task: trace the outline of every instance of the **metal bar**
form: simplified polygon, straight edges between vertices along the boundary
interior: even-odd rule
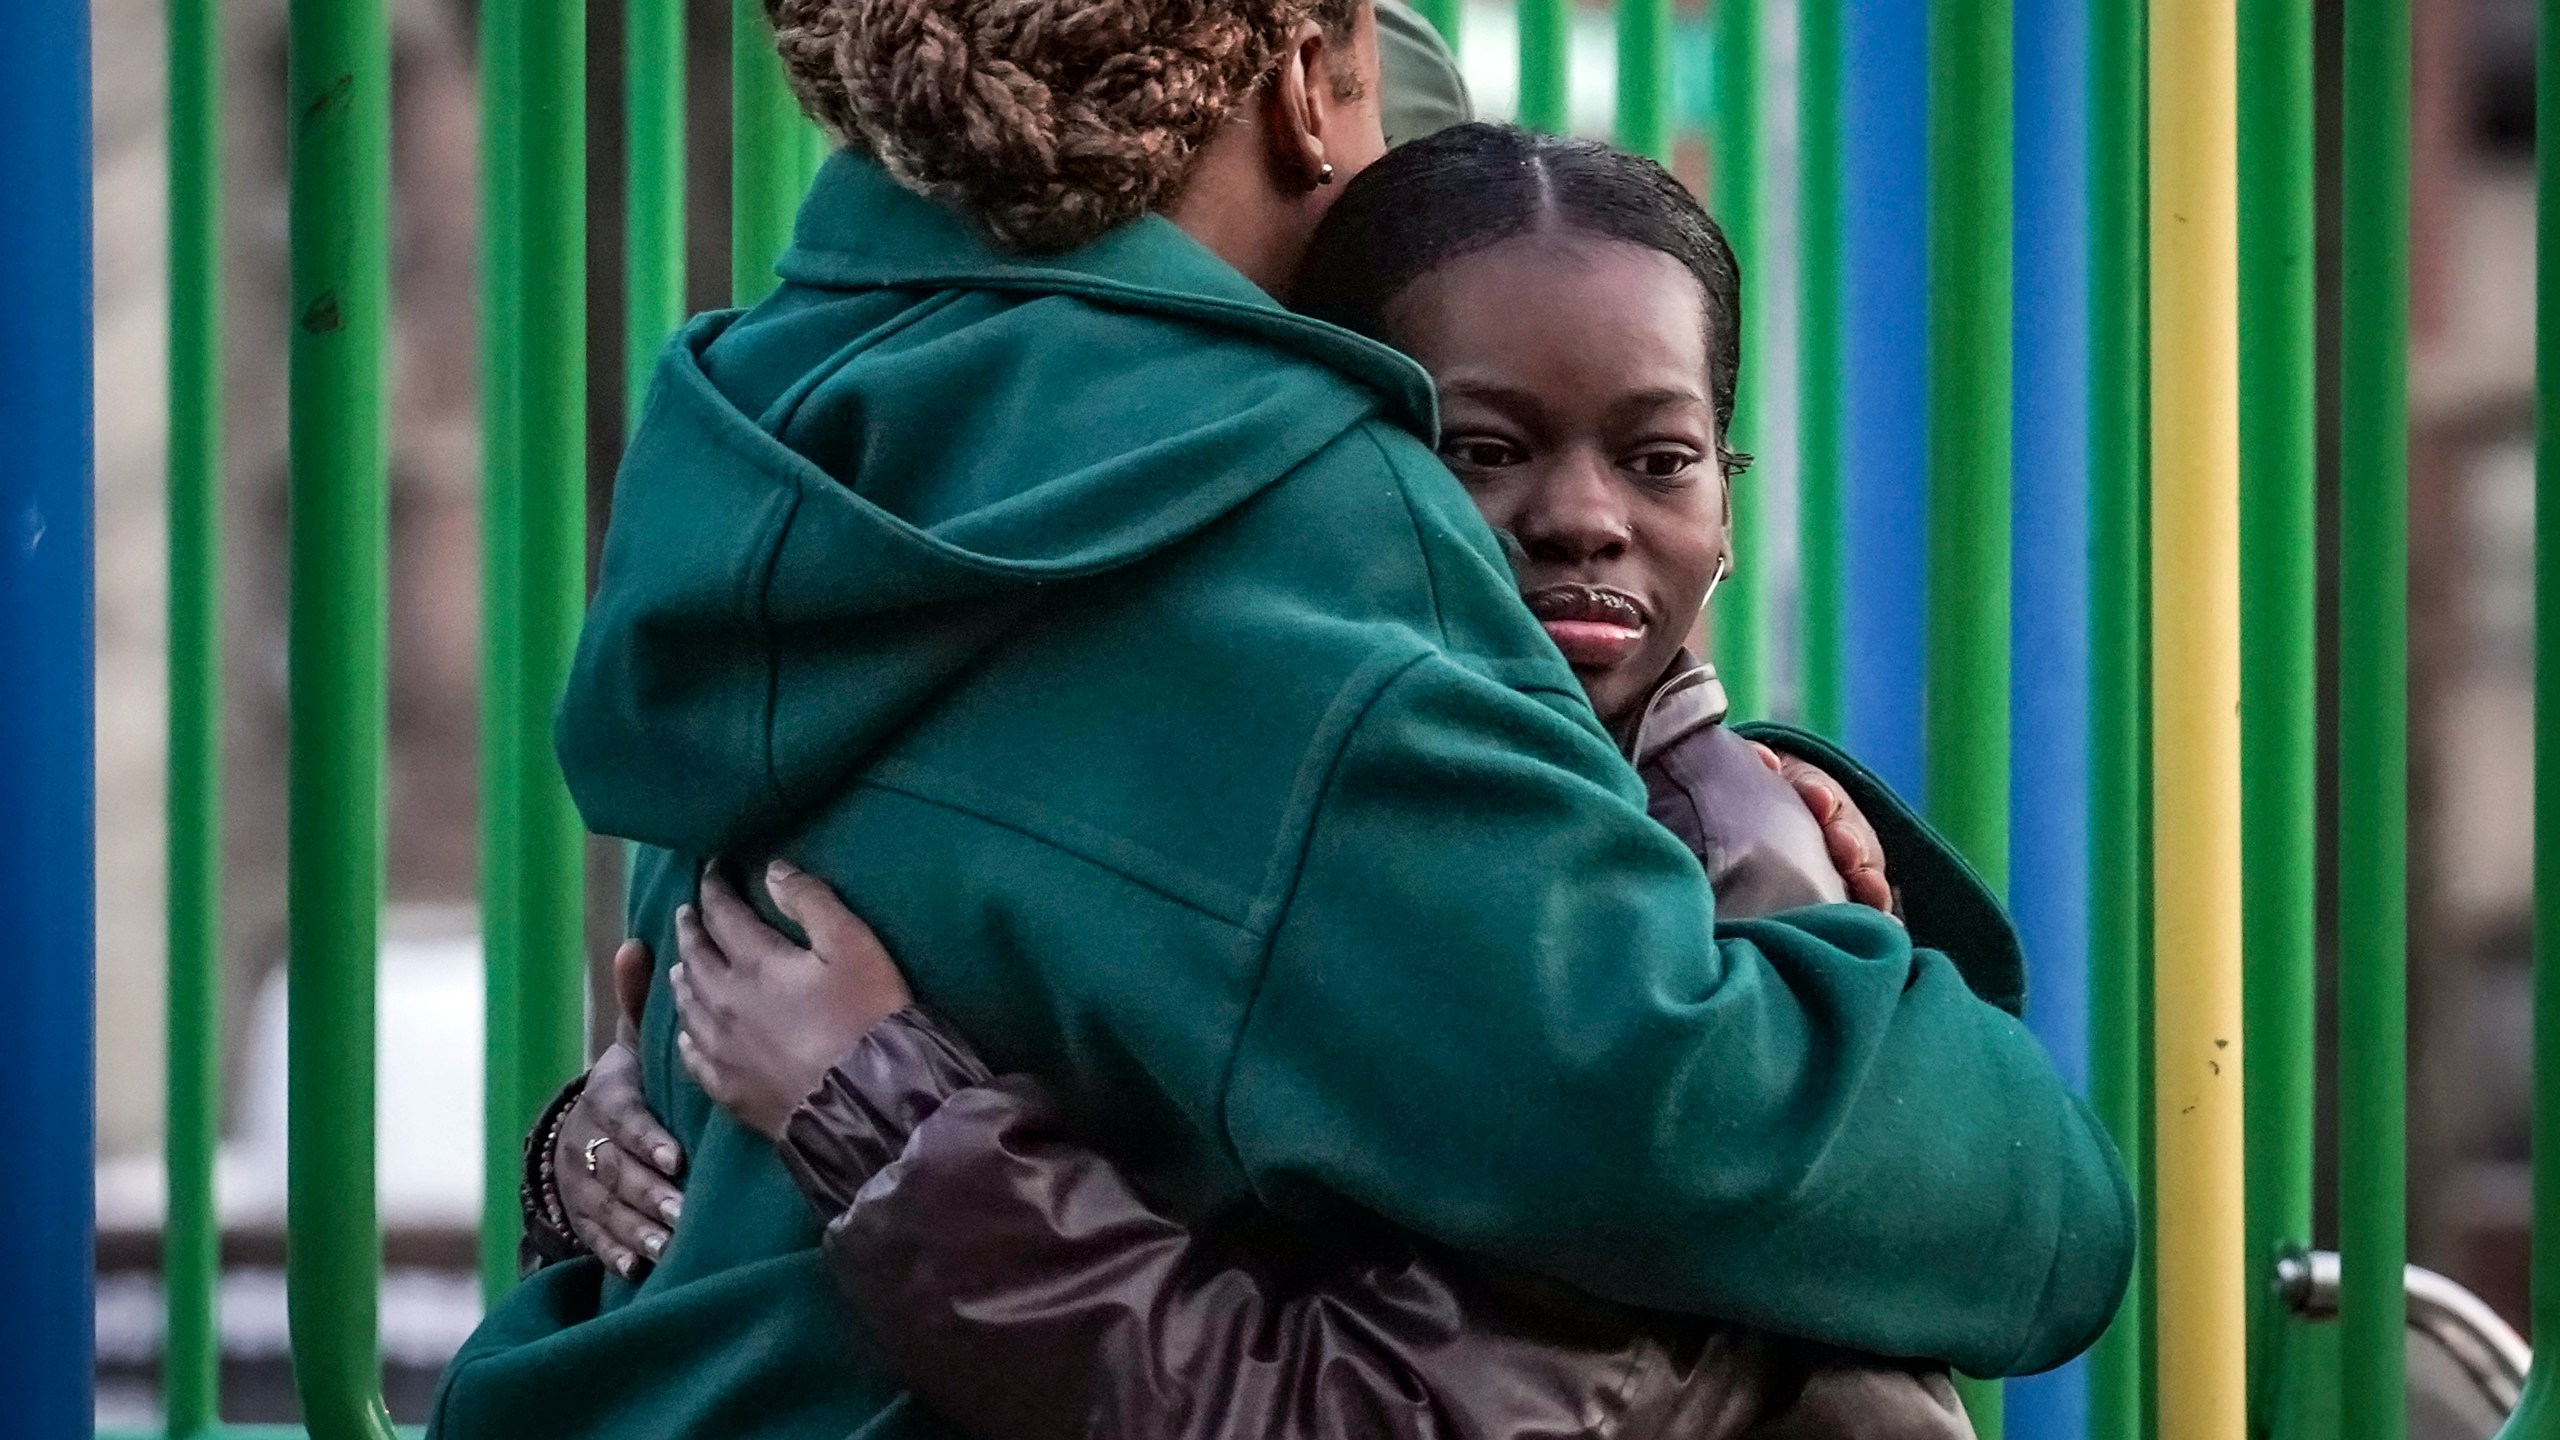
[[[2537,178],[2535,615],[2534,790],[2534,1055],[2532,1123],[2533,1193],[2530,1330],[2544,1357],[2531,1366],[2521,1403],[2501,1432],[2502,1440],[2560,1440],[2560,1385],[2553,1381],[2553,1357],[2560,1357],[2560,0],[2540,0],[2537,48]]]
[[[2025,1017],[2067,1081],[2087,1094],[2090,1005],[2090,569],[2089,0],[2019,0],[2015,13],[2014,112],[2037,117],[2016,133],[2013,169],[2015,220],[2012,320],[2012,528],[2010,845],[2012,907],[2026,952],[2035,958]],[[2020,1440],[2080,1440],[2088,1434],[2088,1366],[2079,1362],[2005,1386],[2005,1429]]]
[[[2008,0],[1934,0],[1930,11],[1928,291],[1928,666],[1926,736],[1928,808],[1933,820],[1998,890],[2006,890],[2009,699],[2011,282],[2011,10]]]
[[[2246,1076],[2248,1325],[2252,1432],[2273,1431],[2286,1311],[2266,1281],[2279,1258],[2310,1246],[2313,1205],[2317,714],[2314,111],[2311,7],[2307,0],[2244,0],[2238,5],[2241,523],[2244,960]]]
[[[2153,0],[2150,58],[2150,158],[2154,793],[2155,917],[2154,1013],[2157,1323],[2158,1414],[2162,1440],[2239,1440],[2246,1430],[2246,1260],[2242,1102],[2240,813],[2237,93],[2234,8],[2218,0]]]
[[[513,800],[519,870],[513,884],[515,1069],[508,1082],[515,1108],[505,1133],[521,1136],[550,1092],[582,1068],[584,1025],[584,831],[549,742],[552,712],[567,681],[586,596],[586,337],[585,0],[537,0],[525,6],[521,31],[520,226],[520,311],[524,334],[519,360],[516,626],[511,757],[517,768]]]
[[[1798,0],[1799,191],[1798,336],[1800,714],[1807,727],[1837,737],[1843,724],[1842,663],[1844,552],[1842,525],[1842,232],[1842,0]]]
[[[480,888],[485,981],[484,1184],[480,1248],[483,1297],[491,1303],[515,1284],[521,1098],[515,1092],[520,927],[515,899],[523,840],[517,806],[519,639],[520,505],[519,396],[525,332],[522,292],[521,84],[523,6],[499,3],[481,12],[483,190],[481,367],[482,483],[480,540],[482,546]]]
[[[1713,14],[1713,125],[1710,193],[1715,215],[1739,261],[1746,291],[1743,318],[1744,377],[1725,444],[1747,454],[1755,443],[1751,375],[1767,354],[1768,318],[1746,298],[1764,256],[1759,243],[1759,0],[1717,0]],[[1720,589],[1713,621],[1714,658],[1736,714],[1768,713],[1765,577],[1772,568],[1761,518],[1763,481],[1745,475],[1731,487],[1734,572]]]
[[[379,1233],[374,1186],[375,983],[382,876],[387,613],[387,501],[385,344],[389,326],[390,36],[384,0],[294,0],[289,11],[288,73],[292,328],[289,367],[290,554],[289,964],[287,1269],[289,1326],[304,1420],[315,1440],[390,1436],[380,1392],[378,1330]]]
[[[1615,139],[1621,147],[1651,157],[1667,166],[1673,161],[1672,56],[1673,0],[1617,0],[1617,97]]]
[[[2342,1412],[2349,1440],[2392,1440],[2404,1433],[2406,968],[2406,380],[2411,20],[2407,0],[2347,0],[2342,15],[2340,333],[2352,337],[2340,360],[2339,635],[2338,749],[2339,1121]]]
[[[1926,806],[1928,777],[1923,757],[1926,583],[1921,538],[1927,530],[1927,246],[1912,241],[1927,231],[1927,0],[1870,0],[1846,8],[1843,51],[1844,181],[1844,531],[1847,539],[1844,738],[1850,749],[1912,802]]]
[[[2090,579],[2090,1098],[2136,1181],[2139,1208],[2148,1215],[2143,1026],[2148,988],[2143,957],[2151,920],[2139,876],[2149,853],[2146,825],[2147,768],[2144,549],[2147,521],[2146,450],[2148,433],[2145,84],[2145,0],[2090,0],[2089,145],[2089,515],[2092,565]],[[2138,1284],[2090,1359],[2090,1440],[2137,1440],[2148,1432],[2144,1361],[2144,1287]],[[2146,1253],[2136,1274],[2149,1273]]]
[[[807,123],[785,80],[761,0],[734,0],[732,32],[732,300],[739,305],[752,305],[776,288],[774,264],[788,244],[802,188],[801,130]]]
[[[166,1214],[163,1239],[165,1327],[161,1370],[166,1429],[173,1436],[193,1436],[219,1419],[219,1341],[215,1323],[221,1240],[213,1179],[221,1116],[221,505],[222,477],[221,16],[216,0],[169,0],[168,13],[169,280],[167,501],[169,706],[166,787]]]
[[[1454,52],[1459,43],[1464,5],[1464,0],[1415,0],[1415,7],[1438,31]]]
[[[2012,32],[2010,0],[1933,0],[1929,10],[1928,167],[1927,667],[1924,741],[1929,815],[1998,892],[2007,891],[2010,699]],[[1962,1389],[1978,1435],[1993,1440],[2002,1432],[2000,1388],[1969,1382]]]
[[[88,6],[81,0],[19,0],[0,53],[0,195],[0,323],[12,342],[0,356],[0,435],[8,436],[9,462],[0,466],[0,861],[31,899],[12,924],[12,994],[0,1027],[0,1104],[11,1118],[14,1173],[0,1192],[0,1271],[9,1281],[0,1309],[0,1396],[6,1396],[12,1434],[47,1440],[86,1436],[92,1423],[92,1362],[94,926],[91,189]]]
[[[637,424],[660,349],[687,316],[686,125],[686,62],[685,7],[681,0],[628,0],[626,13],[625,110],[628,140],[627,163],[626,343],[628,360],[627,422]]]
[[[1518,0],[1519,53],[1518,122],[1527,129],[1564,134],[1571,125],[1571,37],[1576,6],[1573,0]]]

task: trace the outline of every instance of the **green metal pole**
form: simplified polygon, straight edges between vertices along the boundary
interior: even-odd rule
[[[1758,0],[1718,0],[1713,16],[1714,98],[1711,191],[1713,209],[1739,261],[1748,297],[1763,254],[1758,243],[1758,67],[1759,61]],[[1761,515],[1761,484],[1746,475],[1731,487],[1735,574],[1719,590],[1713,622],[1715,660],[1737,715],[1765,713],[1768,705],[1763,576],[1770,570]],[[1747,454],[1754,446],[1752,368],[1766,352],[1767,320],[1761,308],[1745,302],[1744,309],[1744,377],[1726,444]]]
[[[2560,427],[2560,300],[2560,0],[2540,0],[2537,68],[2537,109],[2536,498],[2534,862],[2535,925],[2533,1125],[2532,1334],[2541,1338],[2524,1396],[2502,1433],[2503,1440],[2560,1440],[2560,1387],[2552,1378],[2560,1334]]]
[[[2010,394],[2010,11],[2008,0],[1935,0],[1931,13],[1931,90],[1929,114],[1929,653],[1926,756],[1930,806],[1937,822],[1996,887],[2005,887],[2007,842]]]
[[[222,291],[220,231],[221,19],[215,0],[171,0],[168,11],[169,283],[168,620],[166,1159],[168,1196],[163,1265],[167,1324],[162,1367],[166,1428],[171,1437],[193,1436],[219,1422],[216,1304],[221,1256],[213,1174],[220,1131],[221,947],[221,671]]]
[[[1622,147],[1669,165],[1673,157],[1674,127],[1672,101],[1673,59],[1672,52],[1673,0],[1618,0],[1616,141]]]
[[[586,598],[586,335],[585,0],[529,0],[521,22],[520,237],[519,305],[524,334],[519,360],[516,638],[510,754],[516,768],[512,806],[519,831],[512,902],[516,977],[512,1134],[522,1136],[548,1094],[582,1067],[584,1026],[584,831],[549,743],[552,714],[567,681]]]
[[[2340,402],[2341,419],[2338,781],[2340,1197],[2342,1408],[2348,1440],[2395,1440],[2404,1433],[2406,960],[2405,898],[2407,594],[2406,383],[2411,21],[2408,0],[2344,0],[2342,39]]]
[[[2005,891],[2008,854],[2010,515],[2011,12],[2009,0],[1933,0],[1930,12],[1929,158],[1928,651],[1925,762],[1931,816],[1996,889]],[[1994,1385],[1968,1385],[1965,1398],[1979,1434],[1997,1440],[2000,1428],[1999,1390]]]
[[[1843,366],[1842,153],[1841,81],[1843,0],[1799,0],[1799,187],[1799,544],[1802,719],[1808,728],[1837,737],[1842,727],[1844,560],[1842,525]]]
[[[1571,123],[1571,36],[1576,7],[1574,0],[1519,0],[1517,13],[1520,46],[1518,120],[1524,128],[1553,133],[1567,133]]]
[[[1464,4],[1462,0],[1416,0],[1415,8],[1435,27],[1453,50],[1459,45]]]
[[[732,35],[733,134],[732,183],[732,299],[738,305],[752,305],[777,287],[774,264],[788,244],[803,182],[802,128],[808,125],[788,87],[760,0],[734,0]]]
[[[2315,1117],[2316,613],[2315,223],[2312,13],[2308,0],[2242,0],[2238,12],[2241,501],[2244,1010],[2248,1257],[2259,1272],[2248,1287],[2251,1433],[2264,1436],[2274,1429],[2285,1312],[2271,1285],[2275,1260],[2311,1245]]]
[[[380,1249],[374,1172],[375,983],[382,884],[388,553],[385,346],[389,323],[390,33],[384,0],[292,0],[288,24],[291,336],[289,362],[290,567],[289,951],[287,1276],[289,1326],[303,1420],[314,1440],[391,1440],[380,1391],[377,1310]]]
[[[482,230],[482,623],[480,879],[485,984],[484,1185],[480,1249],[483,1299],[492,1302],[515,1284],[521,1098],[515,1088],[520,954],[516,894],[523,840],[516,797],[521,626],[519,616],[521,458],[518,423],[523,352],[521,171],[523,6],[497,3],[481,11],[483,225]]]
[[[2147,592],[2144,558],[2149,527],[2147,293],[2147,55],[2144,0],[2091,0],[2090,193],[2091,777],[2091,1080],[2093,1106],[2116,1142],[2148,1216],[2146,1095],[2149,905],[2140,877],[2148,867]],[[2147,1247],[2133,1292],[2090,1360],[2091,1440],[2139,1440],[2148,1433],[2145,1354]]]
[[[685,7],[681,0],[629,0],[626,12],[625,107],[627,134],[627,251],[626,342],[628,362],[628,422],[636,426],[661,347],[686,319],[686,74]]]

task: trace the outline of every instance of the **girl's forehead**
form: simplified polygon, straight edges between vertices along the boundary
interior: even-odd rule
[[[1692,271],[1675,258],[1642,246],[1587,235],[1524,235],[1452,260],[1417,279],[1390,314],[1399,343],[1435,372],[1463,361],[1502,357],[1525,366],[1543,355],[1569,367],[1588,367],[1611,373],[1639,371],[1702,386],[1708,360],[1704,293]]]

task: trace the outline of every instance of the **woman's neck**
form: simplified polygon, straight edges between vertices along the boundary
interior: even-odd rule
[[[1164,212],[1171,221],[1266,292],[1285,299],[1323,209],[1303,188],[1288,186],[1274,171],[1257,125],[1239,120],[1223,125],[1199,151],[1181,196]]]

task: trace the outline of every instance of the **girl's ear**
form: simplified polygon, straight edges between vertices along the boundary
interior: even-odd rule
[[[1728,470],[1721,474],[1720,481],[1722,492],[1722,515],[1720,529],[1720,575],[1728,576],[1738,567],[1735,562],[1732,492],[1732,473]]]
[[[1269,81],[1263,105],[1272,173],[1284,188],[1311,190],[1333,182],[1335,167],[1327,157],[1326,133],[1329,108],[1324,103],[1329,48],[1324,28],[1313,20],[1302,22],[1287,44],[1280,64]]]

